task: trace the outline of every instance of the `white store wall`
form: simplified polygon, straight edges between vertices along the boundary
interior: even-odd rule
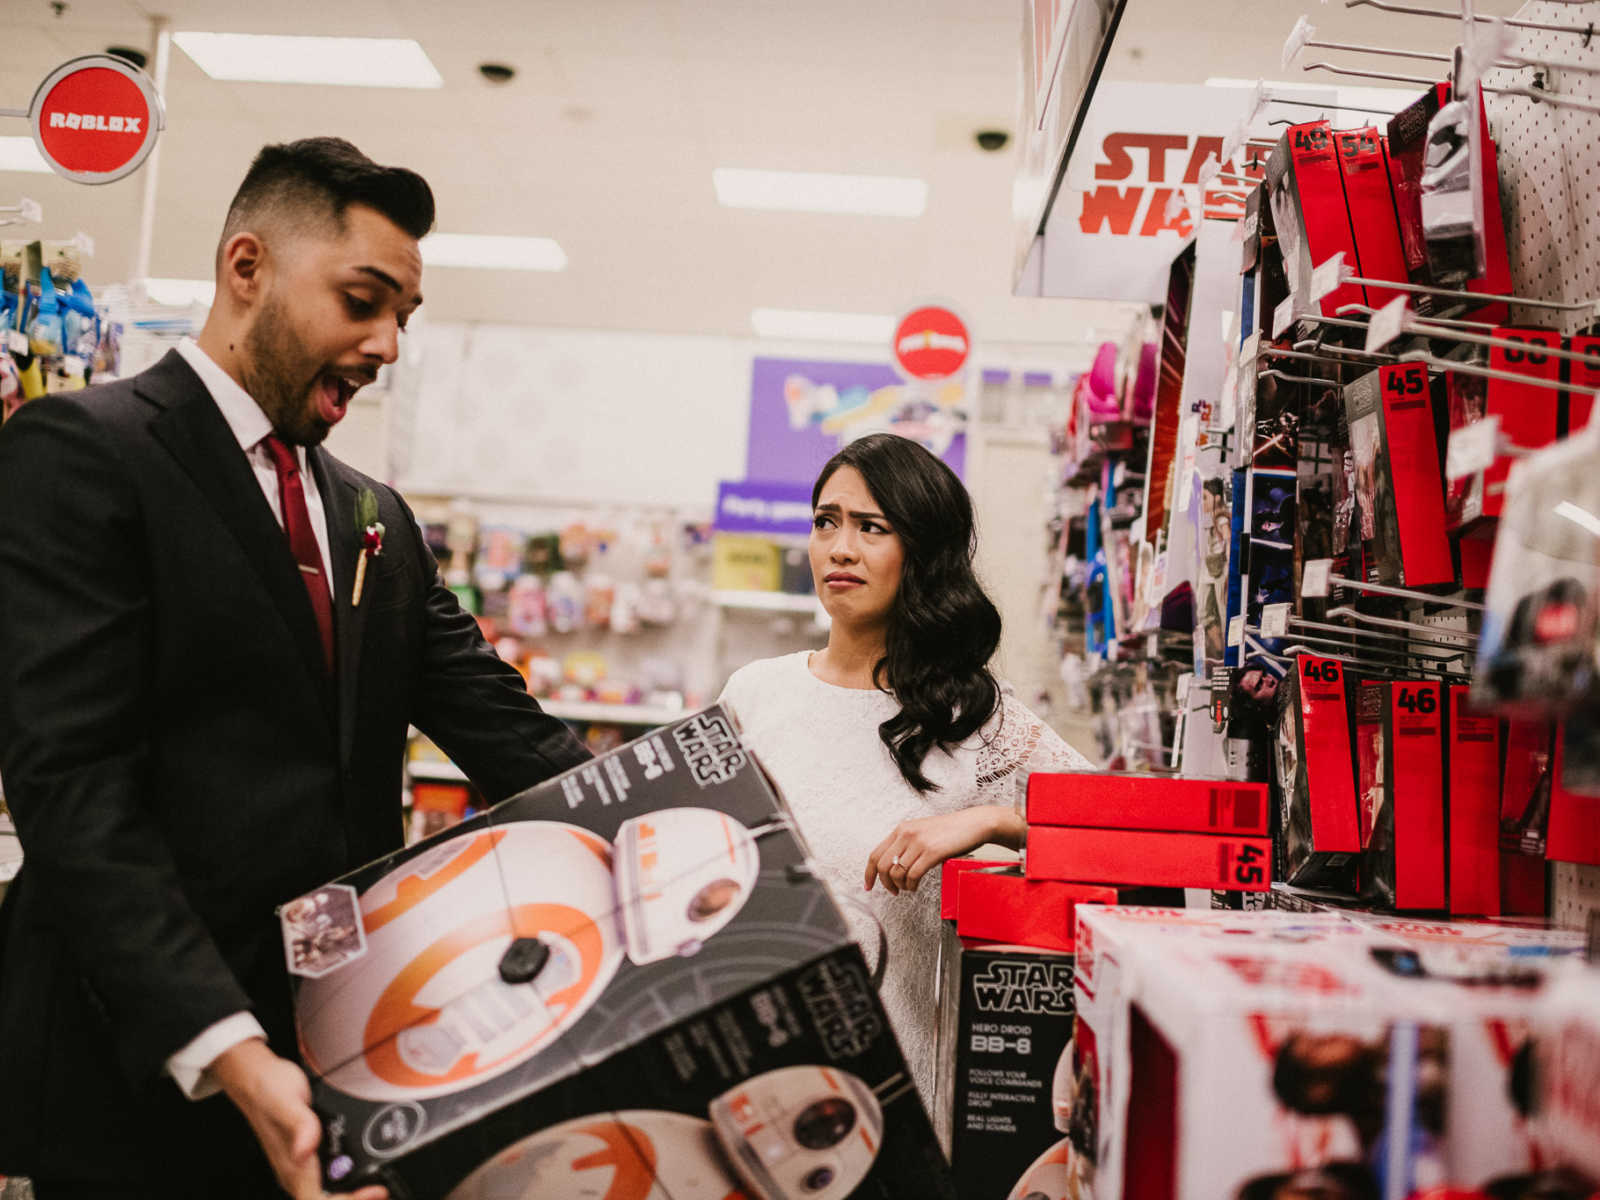
[[[424,324],[411,336],[386,396],[356,405],[328,442],[334,454],[414,495],[456,495],[545,506],[568,504],[669,507],[711,514],[717,480],[744,476],[751,368],[756,356],[873,361],[873,347],[477,324]],[[1046,561],[1044,499],[1052,463],[1043,437],[974,424],[968,474],[980,528],[980,570],[1005,622],[997,667],[1030,705],[1057,688],[1056,665],[1037,615]],[[984,346],[982,365],[1065,373],[1086,367],[1081,347]],[[1082,750],[1089,746],[1086,728],[1063,724],[1064,707],[1059,704],[1052,715],[1063,734]]]

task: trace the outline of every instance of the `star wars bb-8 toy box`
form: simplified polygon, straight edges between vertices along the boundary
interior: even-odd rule
[[[843,1200],[847,1197],[953,1196],[946,1166],[859,952],[824,884],[814,876],[788,811],[720,709],[711,707],[519,795],[451,830],[385,858],[284,906],[280,915],[295,994],[297,1030],[323,1132],[324,1187],[336,1193],[379,1182],[398,1200],[555,1200],[591,1194],[617,1200]]]
[[[1310,914],[1255,913],[1171,915],[1124,909],[1084,909],[1079,916],[1075,1070],[1061,1073],[1076,1094],[1063,1098],[1077,1170],[1099,1200],[1129,1198],[1381,1197],[1547,1195],[1513,1188],[1540,1178],[1541,1158],[1527,1119],[1529,1034],[1543,988],[1573,967],[1574,935],[1537,930]]]

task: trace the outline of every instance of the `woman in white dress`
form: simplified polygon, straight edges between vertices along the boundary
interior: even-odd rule
[[[847,445],[824,467],[814,488],[809,553],[815,588],[832,621],[826,649],[753,662],[731,676],[722,697],[792,808],[818,865],[838,894],[864,898],[888,931],[889,959],[881,996],[926,1104],[933,1098],[939,864],[989,842],[1021,848],[1027,831],[1018,801],[1030,771],[1088,769],[1089,763],[1000,687],[988,667],[1000,637],[1001,619],[973,573],[975,535],[971,501],[955,472],[917,443],[892,435],[876,433]]]

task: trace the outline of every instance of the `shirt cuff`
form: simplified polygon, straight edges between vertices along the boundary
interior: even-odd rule
[[[245,1041],[255,1038],[266,1040],[265,1032],[257,1019],[251,1013],[240,1011],[213,1024],[192,1041],[167,1059],[166,1070],[189,1100],[201,1100],[218,1092],[220,1087],[208,1070],[222,1054]]]

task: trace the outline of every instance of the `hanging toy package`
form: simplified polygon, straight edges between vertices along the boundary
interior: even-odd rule
[[[1561,716],[1596,697],[1597,637],[1600,633],[1596,596],[1600,583],[1600,477],[1593,468],[1600,449],[1600,430],[1592,428],[1519,461],[1512,467],[1494,553],[1473,692],[1474,703],[1523,717]]]

